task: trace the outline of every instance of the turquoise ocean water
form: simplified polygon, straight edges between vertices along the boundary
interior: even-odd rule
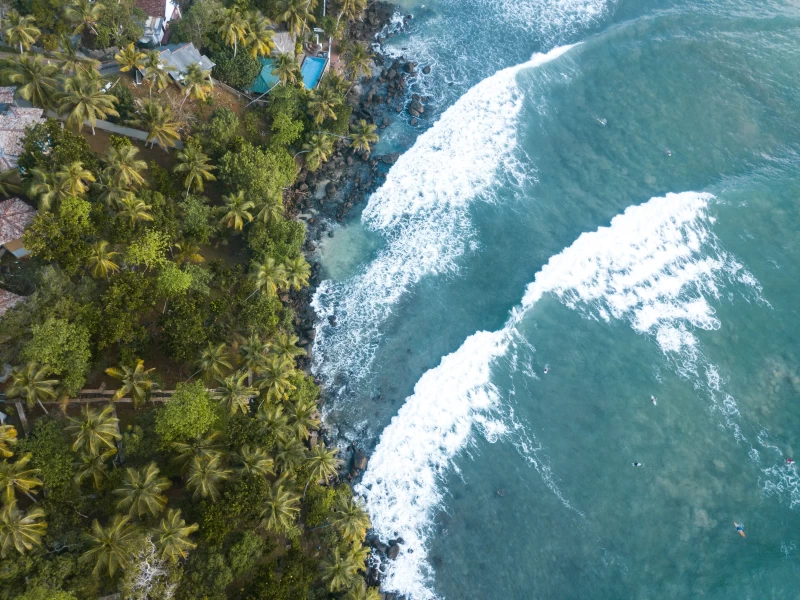
[[[325,418],[336,433],[371,450],[370,464],[358,489],[366,501],[377,534],[406,541],[397,560],[384,562],[385,588],[415,599],[642,598],[795,598],[800,596],[800,476],[786,458],[800,452],[800,202],[800,5],[793,1],[717,0],[433,0],[402,4],[415,18],[407,30],[391,39],[389,50],[434,66],[431,75],[415,80],[414,88],[435,98],[423,129],[412,129],[401,118],[384,133],[379,153],[410,146],[361,213],[342,226],[320,251],[327,278],[314,299],[320,318],[314,367],[331,389]],[[737,536],[732,521],[744,523],[747,538]]]

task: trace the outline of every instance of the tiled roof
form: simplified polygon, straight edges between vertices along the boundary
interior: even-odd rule
[[[4,244],[11,241],[21,238],[26,228],[33,220],[36,214],[36,210],[18,198],[11,198],[0,203],[0,244]]]
[[[16,87],[14,86],[10,86],[6,87],[0,87],[0,104],[11,104],[14,102],[14,98]]]
[[[2,289],[0,289],[0,317],[4,315],[7,311],[23,300],[25,298]]]
[[[38,108],[25,108],[12,106],[4,114],[0,114],[0,169],[4,170],[16,167],[18,157],[22,151],[22,139],[25,134],[25,128],[43,121],[43,110]],[[1,93],[4,88],[0,88]]]
[[[135,0],[135,6],[145,12],[147,16],[156,17],[165,17],[166,11],[166,4],[169,0]]]

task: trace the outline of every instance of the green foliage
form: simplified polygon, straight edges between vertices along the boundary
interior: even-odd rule
[[[156,288],[159,294],[165,298],[177,298],[188,291],[192,283],[192,278],[191,274],[184,271],[174,262],[168,261],[161,267],[156,280]]]
[[[238,538],[229,548],[227,552],[227,557],[232,573],[237,577],[253,567],[265,553],[272,549],[267,544],[264,539],[251,531],[247,530],[239,534]]]
[[[335,120],[330,118],[325,119],[321,125],[321,129],[341,136],[346,136],[349,132],[349,121],[353,111],[353,107],[344,101],[333,108],[337,118]]]
[[[163,447],[167,447],[174,442],[187,442],[193,438],[201,435],[214,428],[219,418],[216,408],[216,404],[211,398],[204,385],[200,380],[190,383],[179,383],[174,394],[163,407],[157,410],[155,420],[155,430],[161,441]]]
[[[44,586],[37,586],[27,590],[23,595],[17,596],[16,600],[78,600],[77,596],[70,592],[52,589]]]
[[[250,229],[248,233],[248,247],[253,260],[261,263],[265,258],[271,257],[281,264],[288,258],[293,258],[300,255],[305,238],[305,227],[302,222],[291,220],[284,220],[277,222],[272,221],[269,223],[257,222]]]
[[[106,48],[110,46],[123,46],[131,42],[135,42],[142,36],[143,30],[142,25],[145,21],[146,15],[142,9],[136,7],[134,0],[106,0],[102,3],[104,8],[95,27],[97,34],[93,41],[93,47],[98,48]]]
[[[280,568],[274,563],[266,566],[255,580],[248,586],[246,593],[242,596],[243,600],[307,600],[310,596],[312,586],[318,575],[318,562],[314,559],[305,555],[299,546],[293,545],[290,551],[281,560]]]
[[[95,173],[99,172],[97,158],[82,135],[76,134],[65,128],[55,119],[49,118],[43,123],[38,124],[28,129],[22,141],[23,149],[18,161],[23,176],[27,176],[33,168],[39,168],[46,172],[54,172],[63,167],[77,161],[81,162],[85,168]]]
[[[233,87],[241,89],[249,87],[260,73],[262,67],[261,63],[244,52],[237,52],[235,58],[233,48],[217,46],[210,49],[210,57],[216,64],[213,70],[213,77]]]
[[[219,170],[220,180],[232,189],[244,191],[246,198],[260,201],[270,195],[279,193],[281,189],[292,183],[296,173],[296,167],[293,157],[285,150],[263,150],[254,146],[248,142],[242,141],[237,148],[225,154],[220,161]]]
[[[151,161],[148,166],[148,170],[152,184],[153,191],[157,192],[168,198],[174,198],[180,195],[175,183],[180,180],[167,170],[158,165],[155,161]]]
[[[86,326],[80,323],[71,323],[63,318],[49,317],[45,322],[32,326],[32,339],[23,347],[22,356],[26,362],[37,362],[48,366],[52,374],[61,379],[67,393],[72,395],[82,388],[89,371],[91,357],[90,334]]]
[[[272,120],[272,137],[270,141],[271,147],[278,148],[285,148],[300,139],[305,129],[304,123],[300,120],[292,119],[287,113],[280,113]]]
[[[210,315],[207,300],[196,294],[188,294],[171,302],[169,309],[159,320],[162,330],[163,338],[165,347],[171,356],[179,360],[184,361],[195,359],[208,341],[210,332],[207,325]]]
[[[204,151],[213,157],[220,157],[226,152],[231,141],[236,137],[239,127],[239,120],[236,114],[230,109],[226,107],[222,107],[213,111],[207,122],[202,125],[198,131],[198,136]]]
[[[191,554],[188,561],[185,574],[180,583],[175,596],[178,600],[226,600],[225,588],[233,581],[234,575],[223,554],[219,551],[211,549],[206,549],[202,551],[196,551]]]
[[[153,295],[151,291],[151,282],[143,273],[134,271],[123,271],[113,277],[109,288],[103,296],[101,304],[103,312],[100,327],[98,346],[101,349],[118,342],[122,346],[141,344],[146,337],[145,329],[139,324],[139,314],[153,306]]]
[[[216,16],[221,8],[221,3],[216,0],[198,0],[193,2],[187,11],[183,14],[182,18],[170,24],[171,36],[170,43],[193,42],[196,47],[202,50],[213,44],[218,43]]]
[[[226,446],[232,450],[237,450],[246,445],[268,449],[273,448],[275,441],[275,436],[274,432],[269,431],[261,422],[247,415],[239,413],[228,417],[225,424],[224,435],[224,441]]]
[[[230,484],[224,495],[223,503],[228,518],[237,521],[238,527],[252,525],[258,520],[261,513],[263,499],[269,487],[268,483],[263,476],[255,475],[247,475]]]
[[[243,299],[238,311],[233,313],[236,317],[236,330],[249,335],[255,333],[261,334],[268,337],[272,335],[291,318],[291,309],[284,306],[277,297],[264,294],[257,294],[248,300]]]
[[[169,237],[162,231],[152,229],[147,231],[131,242],[125,253],[125,261],[130,265],[134,265],[144,267],[148,269],[164,265],[167,261],[166,256],[166,252],[170,244]]]
[[[115,108],[120,115],[118,117],[111,115],[106,119],[113,123],[125,123],[133,117],[136,109],[135,100],[130,88],[120,83],[111,88],[112,89],[108,92],[116,98]]]
[[[182,218],[180,221],[181,232],[186,240],[199,244],[208,244],[214,236],[216,232],[216,228],[212,221],[213,209],[209,206],[205,197],[189,195],[183,202],[179,203]]]
[[[314,527],[321,526],[331,516],[336,493],[333,488],[326,486],[322,486],[316,483],[312,483],[307,489],[304,504],[306,512],[305,522],[308,527]]]
[[[26,248],[31,254],[49,262],[55,262],[71,275],[76,273],[85,262],[89,254],[89,245],[86,241],[97,234],[90,217],[91,207],[89,202],[77,197],[68,197],[61,202],[56,213],[48,211],[40,211],[24,234],[23,239]]]

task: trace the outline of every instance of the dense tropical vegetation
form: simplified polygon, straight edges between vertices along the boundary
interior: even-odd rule
[[[248,107],[215,108],[212,74],[192,64],[173,81],[157,52],[136,46],[143,17],[131,0],[29,0],[3,12],[2,40],[21,54],[0,64],[1,83],[18,86],[17,96],[60,115],[27,130],[17,175],[0,175],[0,193],[23,195],[39,212],[23,237],[31,258],[24,267],[36,289],[0,319],[0,361],[14,365],[2,391],[27,412],[27,427],[0,425],[0,600],[96,598],[119,591],[124,598],[240,599],[377,598],[361,577],[369,554],[363,544],[370,523],[361,504],[337,478],[343,462],[319,437],[318,386],[301,368],[306,353],[294,332],[293,296],[308,284],[311,271],[301,252],[305,226],[287,217],[284,194],[302,166],[314,171],[330,158],[336,144],[366,154],[377,139],[375,126],[364,121],[352,124],[346,96],[354,80],[370,72],[366,47],[348,45],[348,77],[330,73],[316,91],[305,91],[294,55],[273,55],[279,83],[265,99]],[[304,35],[319,18],[316,1],[239,2],[226,8],[216,0],[197,0],[174,27],[173,41],[190,40],[215,60],[214,77],[240,87],[251,83],[258,57],[273,54],[273,22]],[[145,130],[148,144],[162,146],[161,158],[124,137],[112,136],[103,152],[94,152],[87,141],[105,119]],[[117,45],[115,58],[123,74],[141,73],[145,86],[135,101],[128,82],[116,75],[107,81],[79,48],[101,48]],[[345,0],[320,26],[341,39],[343,26],[360,15],[366,3]],[[82,402],[79,391],[102,384],[111,390],[104,401]]]

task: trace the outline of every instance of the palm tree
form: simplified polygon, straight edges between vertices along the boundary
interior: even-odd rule
[[[308,438],[310,430],[319,428],[320,423],[317,406],[313,401],[301,401],[294,404],[289,410],[289,425],[297,438],[304,440]]]
[[[186,486],[193,494],[193,499],[204,498],[209,498],[213,503],[219,498],[221,485],[230,478],[232,472],[222,466],[220,457],[216,455],[204,457],[194,456],[189,464]]]
[[[35,25],[35,18],[29,15],[23,16],[16,10],[10,10],[5,16],[2,29],[3,35],[6,41],[12,46],[18,45],[21,54],[24,54],[36,41],[42,32]]]
[[[371,70],[370,66],[374,57],[369,52],[363,44],[357,42],[350,45],[345,54],[345,60],[347,64],[346,71],[351,78],[355,80],[361,76],[371,76]]]
[[[244,445],[236,455],[237,461],[240,465],[237,469],[241,476],[248,475],[265,476],[274,474],[273,464],[273,460],[264,449],[256,447],[251,449],[250,445]]]
[[[137,359],[136,364],[133,368],[123,365],[106,369],[105,373],[114,378],[122,381],[122,385],[111,398],[111,402],[117,401],[129,394],[133,401],[134,406],[138,408],[147,398],[152,389],[157,389],[157,385],[150,375],[156,368],[145,369],[143,360]]]
[[[182,265],[186,263],[193,263],[198,264],[204,262],[205,259],[200,252],[200,247],[196,244],[185,242],[176,242],[174,246],[177,251],[174,257],[175,261],[178,265]]]
[[[127,468],[122,485],[113,492],[121,498],[117,505],[117,510],[123,511],[127,510],[131,518],[148,514],[156,517],[166,506],[167,498],[161,493],[171,486],[169,479],[160,476],[160,472],[155,462],[151,462],[148,466],[139,469]]]
[[[213,83],[210,70],[204,70],[198,63],[193,63],[188,65],[182,75],[181,82],[183,86],[184,99],[181,103],[181,107],[189,97],[199,101],[205,101],[208,95],[213,89]]]
[[[110,244],[106,241],[102,240],[94,243],[91,247],[90,253],[87,259],[87,266],[90,270],[92,277],[105,279],[112,273],[119,271],[119,266],[114,260],[121,253],[110,250]]]
[[[257,267],[253,274],[257,291],[272,296],[276,295],[279,289],[283,289],[287,286],[286,273],[285,268],[271,257],[268,257],[262,264]]]
[[[360,119],[356,125],[351,126],[351,132],[350,136],[351,142],[350,147],[363,152],[370,152],[370,145],[379,142],[379,137],[375,132],[377,129],[377,125],[367,123],[365,119]]]
[[[74,480],[77,485],[82,485],[85,480],[91,478],[95,489],[100,489],[104,478],[106,477],[108,467],[107,460],[117,453],[116,448],[112,448],[96,454],[91,454],[84,451],[79,454],[80,461],[75,463],[76,473]]]
[[[309,139],[302,147],[307,154],[305,164],[308,170],[313,172],[320,168],[323,162],[328,160],[333,151],[333,141],[331,137],[323,134],[314,134]],[[309,101],[309,108],[311,105],[311,101]]]
[[[82,161],[73,161],[56,172],[56,182],[63,196],[84,196],[88,191],[91,183],[96,181],[95,177],[91,171],[84,168]]]
[[[200,527],[196,524],[186,525],[180,510],[169,509],[166,515],[161,521],[158,527],[153,531],[156,545],[160,552],[162,559],[176,562],[187,557],[189,551],[197,546],[187,538]]]
[[[288,31],[296,36],[300,36],[305,29],[307,23],[315,23],[315,19],[309,10],[311,8],[309,0],[278,0],[276,7],[278,13],[277,20],[286,24]]]
[[[337,528],[344,539],[354,543],[359,543],[364,540],[367,531],[371,526],[368,515],[362,503],[352,497],[344,499],[339,499],[336,504],[334,511],[335,516],[332,520],[332,524]]]
[[[335,108],[342,104],[342,97],[338,95],[331,89],[326,87],[312,91],[307,104],[308,112],[313,118],[314,124],[320,125],[327,117],[333,120],[337,119]]]
[[[279,437],[274,459],[276,465],[282,474],[296,469],[304,462],[306,455],[306,451],[305,447],[300,441],[293,437],[287,438],[281,438]]]
[[[349,554],[342,554],[339,547],[335,547],[332,552],[327,558],[322,560],[320,566],[323,578],[328,584],[330,592],[338,592],[349,588],[354,582],[359,570],[365,570],[363,565],[354,561]]]
[[[221,434],[217,431],[212,431],[202,435],[196,436],[190,443],[179,442],[175,442],[172,446],[175,453],[174,462],[182,466],[182,471],[185,471],[190,461],[195,458],[205,459],[216,458],[221,461],[222,455],[219,449],[221,448],[219,441]]]
[[[264,507],[261,517],[262,523],[268,530],[276,532],[288,531],[291,527],[296,517],[300,510],[299,503],[299,496],[290,490],[286,489],[282,478],[271,484],[268,490],[263,503]]]
[[[336,71],[330,71],[321,79],[320,87],[331,89],[335,94],[346,95],[351,86],[350,82]]]
[[[118,208],[118,216],[124,220],[128,220],[132,228],[138,221],[153,221],[153,217],[150,211],[151,207],[142,200],[132,195],[128,195],[122,199]]]
[[[15,491],[18,491],[33,499],[31,495],[33,488],[41,486],[43,482],[36,476],[39,472],[39,469],[32,469],[27,467],[32,457],[32,453],[28,453],[18,458],[14,463],[3,459],[0,463],[0,490],[2,493],[2,499],[4,504],[11,504],[15,502]]]
[[[239,410],[244,414],[249,413],[249,406],[250,398],[257,393],[255,389],[247,385],[248,374],[242,371],[238,371],[222,379],[218,379],[220,386],[216,389],[216,393],[221,403],[226,405],[231,414],[236,414]]]
[[[285,357],[279,356],[271,356],[263,365],[257,385],[267,399],[280,400],[286,399],[289,391],[296,388],[291,382],[291,377],[295,375],[294,363]]]
[[[45,109],[54,108],[58,87],[56,76],[60,71],[55,64],[49,64],[42,55],[35,54],[33,55],[23,55],[17,59],[4,61],[0,75],[10,83],[17,86],[17,93],[24,99],[30,101],[32,105]]]
[[[254,59],[260,56],[267,56],[274,50],[273,33],[270,21],[257,10],[247,11],[244,17],[247,24],[245,42],[248,53]]]
[[[271,191],[266,196],[256,216],[257,219],[265,223],[278,223],[283,220],[284,214],[284,205],[281,191]]]
[[[344,597],[344,600],[381,600],[381,595],[377,587],[368,587],[364,581],[360,581],[355,584],[355,586],[350,589]]]
[[[21,512],[15,503],[11,503],[0,509],[0,558],[6,558],[13,547],[20,555],[41,544],[41,539],[44,535],[47,527],[46,523],[40,520],[46,516],[44,510],[39,507],[33,507],[26,513]]]
[[[115,442],[122,438],[119,433],[118,420],[113,414],[113,406],[109,405],[98,411],[86,404],[82,409],[82,415],[81,419],[69,418],[70,425],[64,429],[73,436],[74,442],[72,447],[73,451],[82,451],[90,455],[97,455],[106,449],[116,449]]]
[[[64,16],[71,22],[77,24],[72,34],[76,35],[90,32],[97,36],[97,31],[95,25],[105,9],[104,5],[100,3],[94,3],[89,0],[74,0],[64,9]]]
[[[241,363],[245,366],[248,376],[248,385],[252,385],[252,379],[255,372],[260,371],[266,359],[269,348],[269,344],[262,340],[258,334],[253,334],[239,346],[239,358]]]
[[[361,15],[366,8],[367,4],[367,0],[340,0],[340,10],[337,22],[344,16],[349,21],[353,21]]]
[[[32,362],[23,367],[18,367],[11,372],[11,385],[6,390],[6,395],[11,398],[20,397],[24,398],[29,409],[38,403],[42,410],[48,413],[41,400],[50,400],[56,396],[55,387],[59,381],[55,379],[47,379],[51,369],[46,366],[40,366],[37,362]]]
[[[244,192],[240,191],[222,197],[226,202],[224,209],[226,211],[220,222],[230,228],[233,228],[238,231],[242,230],[245,221],[249,222],[253,222],[253,216],[250,211],[255,207],[254,203],[245,198]]]
[[[233,368],[227,344],[223,343],[215,346],[209,342],[207,347],[202,353],[198,362],[198,366],[206,381],[210,381],[215,379],[224,377],[226,372]]]
[[[7,458],[11,457],[14,453],[12,449],[17,443],[17,429],[12,425],[0,425],[0,457]]]
[[[159,50],[152,49],[147,51],[143,60],[144,68],[144,77],[149,85],[149,98],[152,99],[152,89],[155,87],[159,92],[169,86],[171,80],[166,61],[162,59]]]
[[[137,158],[139,152],[138,148],[132,145],[127,145],[119,147],[111,147],[107,154],[107,158],[108,166],[106,170],[116,185],[125,188],[139,187],[144,184],[145,180],[140,172],[148,168],[145,161]]]
[[[66,192],[61,188],[55,173],[47,172],[34,167],[31,171],[32,178],[29,187],[29,196],[38,199],[38,206],[40,211],[48,211],[53,210],[58,203],[67,196]]]
[[[70,126],[77,125],[78,131],[82,130],[84,121],[88,121],[94,135],[97,118],[103,120],[108,116],[120,116],[114,107],[117,100],[115,96],[103,92],[98,81],[92,81],[81,75],[76,75],[65,80],[59,106],[59,114],[69,113],[66,123]]]
[[[132,552],[137,533],[128,516],[116,515],[108,526],[102,527],[96,518],[93,522],[91,531],[83,534],[84,539],[90,544],[90,549],[83,555],[86,559],[95,561],[93,573],[97,577],[103,570],[112,578],[118,569],[125,570],[133,557]]]
[[[290,53],[279,53],[273,56],[274,67],[271,72],[272,76],[277,77],[281,84],[285,86],[290,83],[293,85],[299,84],[301,75],[299,66],[294,56]]]
[[[257,420],[261,422],[265,429],[275,434],[278,438],[289,439],[292,437],[287,418],[282,405],[274,404],[268,404],[260,406],[256,416]]]
[[[240,12],[235,6],[224,10],[219,27],[219,32],[224,42],[229,46],[234,46],[234,58],[238,49],[238,43],[244,41],[247,34],[248,24]]]
[[[303,287],[307,286],[310,275],[310,266],[303,256],[299,255],[292,259],[288,259],[284,262],[284,266],[286,273],[288,287],[299,290]]]
[[[101,175],[99,180],[94,186],[99,193],[98,199],[104,202],[111,209],[119,210],[123,203],[133,196],[133,192],[118,184],[115,180],[110,170],[106,169]]]
[[[122,72],[127,72],[131,70],[145,70],[145,60],[147,56],[145,53],[137,49],[132,42],[125,47],[120,49],[120,50],[114,57],[118,64]]]
[[[5,198],[22,193],[23,188],[12,180],[18,180],[19,171],[15,167],[4,171],[0,171],[0,197]]]
[[[186,187],[186,197],[193,187],[198,192],[202,192],[204,188],[204,181],[212,181],[217,178],[210,172],[217,168],[209,163],[209,157],[203,153],[199,144],[193,143],[187,143],[182,151],[177,154],[179,164],[174,168],[175,172],[182,173],[187,173],[183,183]]]
[[[178,130],[180,123],[174,120],[171,109],[153,100],[145,100],[140,102],[136,118],[131,121],[134,126],[142,128],[149,132],[146,141],[151,143],[151,147],[158,143],[165,149],[174,146],[179,137]]]
[[[327,449],[322,442],[313,446],[304,465],[309,475],[307,485],[312,481],[316,481],[327,480],[334,475],[336,475],[338,469],[341,465],[341,460],[337,458],[338,448]]]
[[[270,348],[272,353],[281,359],[292,361],[295,356],[305,355],[305,351],[296,344],[300,341],[297,336],[281,332],[275,335],[270,344]]]
[[[101,65],[100,61],[85,56],[79,53],[80,43],[77,39],[74,43],[69,35],[63,34],[60,38],[60,44],[61,50],[57,55],[64,73],[69,73],[76,74],[81,73],[86,75],[93,74],[99,69]]]

